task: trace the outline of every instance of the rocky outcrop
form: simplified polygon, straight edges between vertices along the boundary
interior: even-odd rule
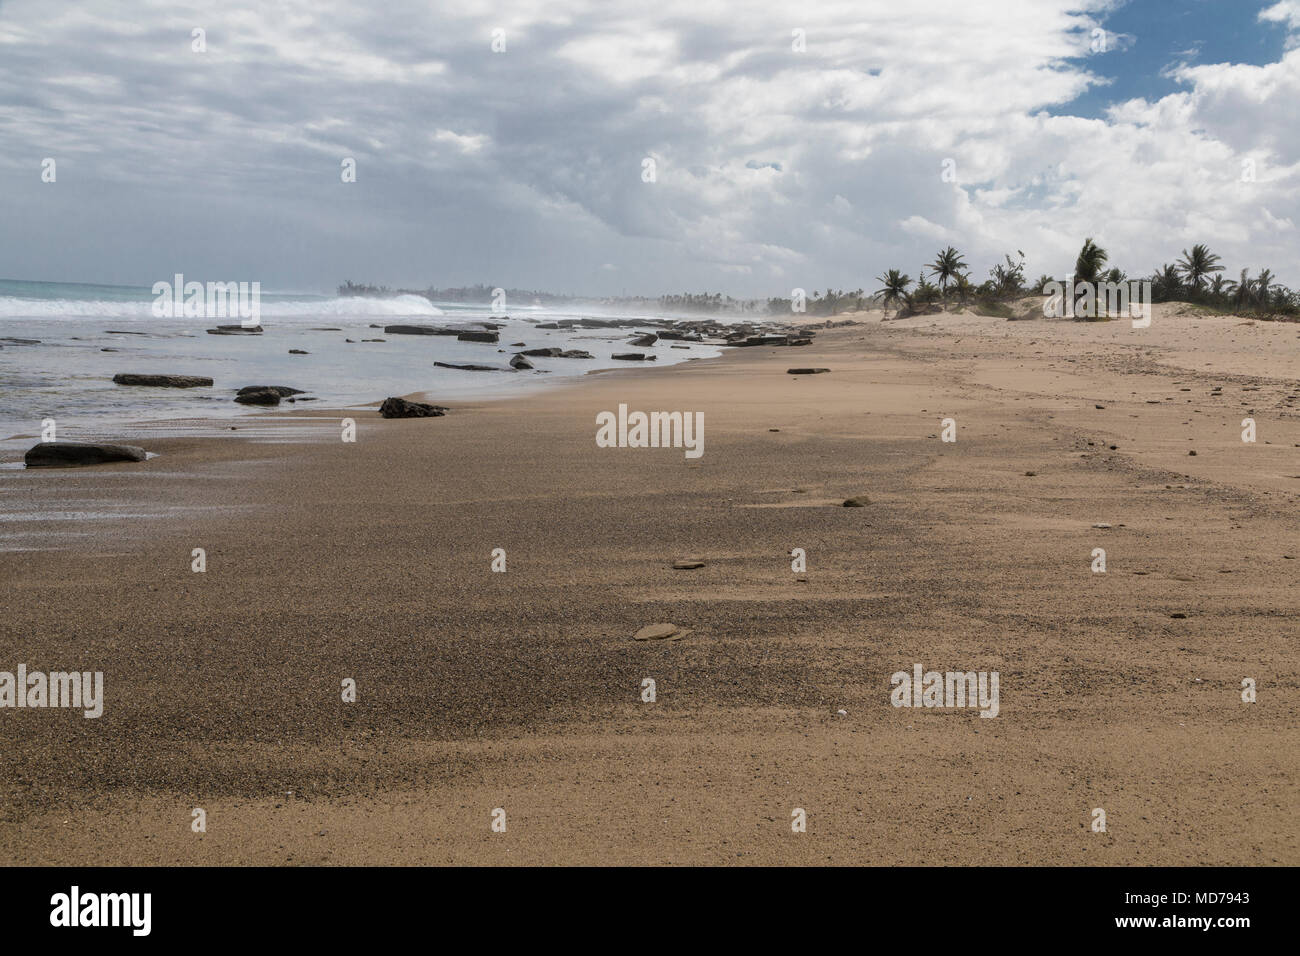
[[[120,385],[131,386],[183,388],[189,388],[214,385],[214,379],[206,377],[165,374],[144,374],[118,373],[113,378],[113,382]]]
[[[642,348],[652,346],[657,342],[659,335],[652,333],[647,333],[632,340],[630,344],[636,347]]]
[[[498,366],[472,363],[448,363],[436,361],[433,364],[437,367],[459,370],[476,371],[508,371],[513,369]]]
[[[253,385],[240,388],[237,394],[244,394],[264,390],[270,390],[282,397],[287,397],[293,395],[305,394],[303,390],[281,385]]]
[[[238,403],[251,405],[274,406],[279,404],[282,397],[280,393],[271,387],[241,389],[234,399]]]
[[[122,461],[144,461],[147,457],[146,452],[137,446],[95,443],[53,442],[42,442],[27,451],[23,459],[27,467],[72,467]]]
[[[449,336],[458,334],[458,330],[434,326],[396,324],[383,326],[383,331],[387,334],[420,335]],[[380,327],[375,324],[370,327]]]
[[[397,397],[387,397],[379,408],[380,415],[384,418],[402,418],[441,417],[449,410],[445,407],[430,404],[410,401]]]

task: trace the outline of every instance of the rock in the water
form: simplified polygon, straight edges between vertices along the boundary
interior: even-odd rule
[[[509,363],[511,367],[517,370],[533,370],[535,367],[527,358],[520,354],[516,354],[511,359]]]
[[[864,496],[858,496],[844,500],[842,507],[851,507],[855,508],[862,507],[866,507],[870,502],[868,497]]]
[[[250,389],[241,389],[234,400],[239,403],[253,405],[273,406],[279,404],[282,397],[280,393],[272,388],[254,388]]]
[[[618,353],[610,355],[613,360],[638,361],[653,361],[657,359],[657,356],[651,355],[644,353]]]
[[[24,460],[27,467],[69,467],[121,461],[144,461],[147,457],[146,452],[138,446],[92,443],[58,442],[43,442],[26,451]]]
[[[296,355],[305,355],[310,354],[308,351],[299,349],[290,349],[287,354]]]
[[[831,370],[824,368],[792,368],[787,370],[787,373],[792,375],[813,374],[827,373]]]
[[[187,388],[214,385],[214,379],[206,377],[164,374],[143,374],[119,373],[114,376],[113,380],[114,384],[133,386]]]
[[[525,356],[534,357],[551,357],[558,358],[591,359],[595,357],[585,350],[564,350],[554,347],[524,350],[520,354]]]
[[[448,363],[435,361],[434,364],[437,367],[460,370],[477,371],[508,371],[513,369],[505,367],[500,367],[492,365],[469,363]]]
[[[445,415],[448,409],[444,407],[430,404],[410,401],[397,397],[387,397],[378,409],[382,417],[388,418],[440,417]]]
[[[41,344],[40,340],[10,337],[0,337],[0,341],[12,345],[32,345]]]
[[[461,331],[456,337],[460,341],[491,343],[496,344],[499,340],[499,333],[492,331]]]
[[[232,325],[220,325],[213,329],[206,330],[208,334],[221,335],[259,335],[263,333],[263,328],[259,325],[254,326]]]
[[[304,394],[303,390],[280,385],[254,385],[244,387],[238,390],[237,394],[241,395],[263,390],[270,390],[282,397],[287,397],[293,395]]]
[[[673,569],[697,569],[706,566],[704,561],[689,559],[680,559],[673,562]]]
[[[668,623],[662,623],[647,626],[638,630],[634,636],[634,640],[642,641],[668,639],[675,640],[679,639],[687,633],[675,625]]]
[[[387,334],[426,335],[458,335],[458,330],[432,326],[398,324],[383,326],[383,330]],[[379,327],[373,325],[370,327]]]
[[[641,348],[652,346],[658,341],[658,335],[653,333],[646,333],[632,340],[631,345]]]

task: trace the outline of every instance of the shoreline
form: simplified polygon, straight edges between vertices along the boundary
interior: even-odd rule
[[[1300,862],[1295,805],[1300,676],[1288,624],[1300,614],[1300,477],[1296,330],[1157,320],[1152,337],[1132,341],[1118,327],[927,316],[820,331],[811,346],[739,349],[679,366],[590,375],[522,397],[456,403],[442,419],[358,421],[358,441],[278,445],[160,438],[150,464],[25,473],[16,494],[30,508],[53,510],[98,497],[119,507],[179,508],[162,519],[114,518],[73,550],[0,553],[12,607],[0,629],[0,664],[104,671],[106,705],[97,721],[52,711],[0,711],[11,745],[0,758],[0,863],[856,863],[1289,864]],[[1001,715],[891,707],[889,675],[914,665],[1001,673]],[[597,449],[595,414],[624,402],[633,409],[705,412],[705,454],[692,462],[678,449]],[[636,629],[663,620],[692,630],[682,641],[633,642]],[[1236,422],[1253,409],[1260,441],[1244,447]],[[1258,703],[1237,700],[1243,676],[1259,681]],[[808,810],[808,833],[790,834],[793,807]],[[1089,831],[1092,808],[1107,808],[1109,832]],[[1107,549],[1107,573],[1089,572],[1092,548]],[[341,678],[357,679],[357,702],[340,702]],[[957,419],[957,442],[938,440],[943,417]],[[495,807],[509,814],[506,835],[488,830]],[[206,809],[208,832],[190,831],[191,808]],[[828,366],[829,375],[787,376],[794,366]],[[191,548],[203,546],[208,570],[190,571]],[[807,550],[807,572],[791,572],[794,547]],[[657,680],[657,702],[640,699],[646,676]],[[490,571],[496,547],[506,550],[507,573]],[[310,408],[286,416],[307,421],[335,410]],[[674,571],[673,561],[691,556],[704,567]]]

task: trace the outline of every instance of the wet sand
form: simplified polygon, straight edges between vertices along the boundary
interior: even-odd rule
[[[0,668],[103,670],[107,702],[97,721],[66,710],[0,710],[0,862],[88,864],[572,863],[841,864],[1298,864],[1300,475],[1300,325],[1163,314],[1142,333],[1122,323],[1023,322],[956,316],[877,321],[820,332],[808,348],[750,348],[671,368],[608,372],[529,398],[453,405],[446,418],[392,421],[360,413],[356,444],[338,441],[337,412],[297,412],[320,440],[272,444],[193,436],[152,441],[152,462],[3,475],[6,512],[104,511],[154,516],[27,522],[48,550],[1,553]],[[890,675],[920,662],[928,669],[1000,672],[1000,714],[890,706]],[[705,413],[705,451],[595,447],[595,415],[618,408]],[[637,628],[665,620],[693,630],[681,641],[633,642]],[[807,573],[791,571],[791,548],[807,550]],[[1240,441],[1245,416],[1257,419],[1258,442]],[[1257,681],[1258,701],[1241,702],[1242,678]],[[342,679],[356,679],[357,702],[340,701]],[[829,375],[788,376],[794,366],[829,367]],[[793,809],[807,811],[807,833],[791,832]],[[194,807],[206,810],[207,833],[191,832]],[[946,417],[957,420],[957,442],[939,440]],[[1097,547],[1107,550],[1107,573],[1089,570]],[[494,548],[506,549],[507,572],[491,572]],[[202,547],[208,570],[191,572],[191,549]],[[1107,832],[1091,831],[1093,808],[1106,810]],[[657,702],[640,700],[645,677],[656,680]],[[505,809],[506,833],[491,832],[493,809]],[[707,562],[698,570],[672,570],[686,556]]]

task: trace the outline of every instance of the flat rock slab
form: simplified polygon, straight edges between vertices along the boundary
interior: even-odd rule
[[[702,568],[706,565],[704,561],[689,559],[674,560],[673,569],[678,569],[685,570]]]
[[[618,353],[610,355],[613,360],[636,361],[654,361],[658,357],[654,355],[648,355],[644,353]]]
[[[24,460],[27,467],[70,467],[122,461],[143,461],[148,458],[145,450],[137,446],[95,443],[53,442],[43,442],[25,452]]]
[[[458,330],[441,327],[416,325],[396,324],[383,326],[383,331],[388,334],[425,335],[445,336],[458,335]],[[370,327],[380,327],[374,325]]]
[[[499,340],[499,333],[495,331],[471,331],[460,332],[457,336],[458,341],[489,343],[496,344]]]
[[[131,386],[186,388],[211,386],[215,383],[212,378],[196,376],[161,374],[144,374],[118,373],[113,378],[113,382],[120,385]]]
[[[824,368],[792,368],[787,370],[787,374],[797,375],[810,374],[816,374],[827,373],[831,370]]]
[[[410,401],[396,397],[387,397],[378,409],[383,418],[401,418],[440,417],[446,414],[448,408],[430,404]]]
[[[842,503],[842,507],[855,508],[866,507],[870,502],[868,497],[864,496],[860,496],[847,499]]]
[[[691,632],[680,628],[675,625],[667,623],[648,625],[638,630],[634,636],[634,640],[640,641],[661,640],[679,640]]]
[[[490,365],[467,363],[469,364],[448,363],[436,361],[432,364],[436,367],[460,370],[477,371],[514,371],[515,368]]]

